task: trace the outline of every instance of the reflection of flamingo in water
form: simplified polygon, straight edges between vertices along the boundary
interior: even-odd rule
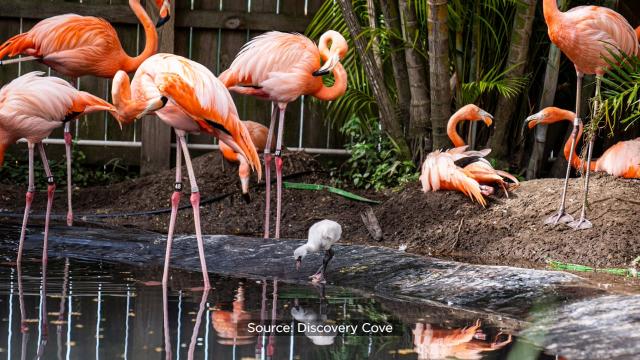
[[[57,338],[58,358],[62,360],[62,335],[63,325],[66,323],[64,319],[65,303],[67,295],[67,290],[69,279],[69,260],[70,259],[66,258],[63,273],[63,280],[59,311],[58,312],[58,319],[51,322],[56,325]]]
[[[324,297],[321,297],[320,308],[319,314],[310,309],[305,309],[298,304],[298,299],[295,300],[294,306],[291,310],[291,314],[294,319],[299,322],[314,326],[320,326],[326,324],[328,320],[326,313],[326,305],[324,301]],[[327,346],[332,345],[337,334],[336,332],[313,332],[305,331],[305,335],[312,341],[314,345],[321,346]]]
[[[272,359],[275,352],[275,333],[271,331],[266,348],[262,345],[265,333],[261,332],[258,337],[255,349],[255,355],[256,359],[263,358],[264,355],[268,359]],[[260,324],[263,328],[267,315],[267,279],[263,280],[260,319]],[[273,330],[277,317],[277,279],[274,279],[273,286],[271,324]]]
[[[172,360],[173,355],[170,337],[169,310],[168,312],[168,289],[167,285],[162,285],[163,293],[163,323],[164,337],[166,360]],[[208,298],[209,290],[207,289],[202,293],[198,311],[196,315],[193,331],[188,350],[188,360],[193,360],[202,316],[205,308],[206,302]]]
[[[240,345],[246,345],[252,343],[254,336],[248,332],[247,326],[252,316],[245,310],[245,290],[241,283],[237,290],[232,306],[232,311],[224,310],[214,310],[211,314],[213,326],[219,338],[218,342],[223,345],[233,345],[235,354],[235,346]]]
[[[478,334],[482,333],[480,319],[472,326],[461,329],[433,329],[430,324],[417,323],[414,331],[413,329],[415,350],[418,355],[418,359],[444,359],[448,358],[467,359],[473,360],[482,358],[482,353],[498,350],[509,344],[512,339],[510,334],[505,341],[497,341],[502,333],[497,334],[494,342],[488,343],[474,339]]]

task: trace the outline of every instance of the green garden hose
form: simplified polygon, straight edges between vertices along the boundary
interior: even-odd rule
[[[326,190],[330,192],[341,196],[351,200],[369,203],[376,204],[380,204],[380,201],[372,200],[352,193],[344,190],[329,186],[325,185],[300,183],[284,182],[284,187],[287,189],[304,190],[317,191]]]
[[[629,277],[638,277],[638,271],[633,268],[623,269],[625,268],[595,268],[587,266],[577,264],[565,263],[557,261],[549,260],[547,262],[550,268],[557,270],[562,270],[580,272],[591,272],[606,273],[614,275]]]

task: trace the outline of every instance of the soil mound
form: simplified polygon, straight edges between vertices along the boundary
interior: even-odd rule
[[[552,227],[543,226],[542,221],[557,209],[562,183],[562,179],[544,179],[524,182],[507,198],[502,193],[491,198],[486,209],[460,194],[453,192],[422,193],[417,183],[400,190],[381,193],[348,189],[362,196],[381,201],[380,206],[353,201],[325,191],[285,190],[283,194],[282,236],[288,238],[305,238],[310,225],[319,220],[329,218],[342,223],[344,242],[396,247],[407,244],[407,251],[425,255],[455,257],[478,263],[538,266],[549,259],[602,267],[627,265],[640,254],[640,236],[637,231],[640,209],[640,181],[624,180],[596,174],[592,179],[590,197],[590,218],[595,227],[585,231],[575,231],[563,225]],[[254,236],[262,236],[265,188],[253,179],[252,202],[246,205],[241,199],[236,165],[225,165],[217,152],[193,159],[202,200],[203,233]],[[77,214],[108,214],[169,208],[175,173],[169,170],[157,174],[102,187],[79,189],[74,193],[74,209]],[[330,185],[330,177],[313,157],[303,153],[285,154],[284,173],[288,181]],[[109,223],[165,232],[168,226],[169,213],[151,216],[119,217],[102,220]],[[0,210],[19,213],[23,210],[24,187],[0,185]],[[373,209],[383,231],[383,240],[377,243],[370,238],[360,216],[370,205]],[[580,211],[582,180],[577,178],[570,181],[567,204],[568,212],[576,216]],[[191,210],[180,210],[176,232],[190,234],[194,232]],[[44,213],[46,193],[38,193],[32,209],[37,213]],[[65,214],[65,193],[59,192],[55,201],[55,213]],[[184,193],[180,205],[189,205],[187,170],[183,169]],[[275,183],[272,188],[272,210],[275,209]],[[223,198],[216,201],[205,201],[217,197]]]

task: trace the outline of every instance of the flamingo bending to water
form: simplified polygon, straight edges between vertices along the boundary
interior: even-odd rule
[[[599,159],[592,159],[589,170],[605,172],[611,175],[624,178],[640,178],[640,137],[633,140],[621,141],[607,149]],[[536,114],[532,115],[526,119],[530,129],[540,124],[549,124],[561,121],[572,121],[575,117],[575,113],[554,107],[548,107]],[[571,139],[565,143],[564,152],[565,157],[572,167],[577,169],[584,168],[585,164],[584,160],[579,158],[576,152],[577,142],[581,139],[583,132],[583,126],[580,121],[575,141]]]
[[[279,110],[278,128],[275,154],[277,196],[275,237],[280,238],[281,199],[282,183],[282,140],[284,125],[284,115],[287,104],[294,101],[302,95],[310,95],[322,100],[330,101],[344,95],[347,85],[347,74],[340,62],[348,50],[348,44],[342,35],[334,31],[328,31],[321,36],[318,46],[302,35],[272,31],[256,37],[246,44],[228,69],[220,75],[221,81],[232,91],[272,101],[274,105],[264,155],[267,186],[266,193],[265,226],[264,237],[269,237],[270,195],[271,136],[274,132],[277,112]],[[327,87],[323,84],[322,76],[332,72],[335,78],[334,86]],[[320,60],[326,62],[321,67]]]
[[[295,249],[294,254],[294,258],[296,262],[296,267],[299,271],[303,258],[309,253],[320,251],[324,251],[325,255],[323,259],[323,263],[315,274],[310,277],[314,283],[325,283],[325,274],[328,264],[334,255],[332,248],[333,245],[340,240],[342,232],[342,227],[337,222],[330,220],[322,220],[312,225],[309,230],[307,243]]]
[[[99,111],[115,111],[114,106],[103,100],[88,93],[78,90],[64,80],[54,77],[43,77],[43,72],[31,72],[14,80],[0,89],[0,166],[2,166],[4,154],[9,145],[22,138],[27,139],[29,152],[29,182],[17,258],[17,264],[21,262],[23,246],[28,218],[35,191],[34,168],[34,152],[37,144],[47,178],[48,188],[48,198],[45,222],[43,260],[46,264],[46,252],[48,237],[49,219],[56,185],[47,160],[42,140],[49,136],[53,130],[74,119],[81,115]]]
[[[7,56],[25,55],[34,57],[57,72],[75,78],[88,75],[112,79],[118,70],[134,72],[142,62],[157,51],[158,35],[151,20],[139,0],[129,0],[129,5],[144,28],[145,36],[145,47],[141,54],[135,57],[128,56],[122,47],[116,31],[109,22],[101,18],[71,14],[58,15],[38,22],[31,30],[14,36],[0,46],[0,60]],[[72,201],[71,160],[71,147],[72,139],[70,131],[70,123],[65,123],[64,134],[67,160],[68,206],[67,222],[70,227],[73,221]],[[160,9],[159,25],[163,25],[170,17],[170,0],[154,0]]]
[[[237,153],[229,146],[222,141],[219,141],[219,150],[225,159],[231,162],[239,163],[239,174],[243,196],[246,202],[250,202],[249,191],[249,179],[250,167],[245,158]],[[254,145],[258,152],[265,150],[268,134],[268,128],[261,124],[251,121],[243,121],[244,124],[249,132]],[[271,151],[273,149],[274,143],[272,145]]]
[[[638,38],[636,32],[622,15],[606,7],[592,6],[579,6],[571,9],[566,12],[561,12],[558,7],[557,0],[544,0],[543,9],[545,20],[548,26],[548,33],[551,40],[575,65],[577,76],[576,108],[573,131],[571,137],[574,145],[580,122],[581,93],[583,76],[587,74],[595,74],[597,78],[596,85],[596,102],[594,107],[598,112],[599,108],[600,89],[602,77],[609,67],[610,53],[618,51],[631,56],[637,55],[639,50]],[[591,223],[586,217],[586,212],[590,167],[594,137],[589,142],[587,153],[587,168],[584,187],[584,199],[580,219],[576,221],[565,212],[565,201],[571,165],[568,165],[559,209],[557,214],[547,219],[545,224],[567,223],[576,229],[584,229],[592,227]],[[572,144],[571,150],[575,149]]]
[[[162,284],[166,285],[168,281],[168,273],[173,235],[182,186],[181,163],[183,151],[191,186],[191,202],[193,209],[196,235],[204,282],[205,289],[210,289],[210,284],[206,266],[199,214],[200,195],[185,137],[187,133],[205,132],[223,141],[244,158],[251,167],[261,176],[261,169],[258,155],[252,141],[248,130],[240,120],[230,94],[221,82],[204,66],[183,57],[171,54],[157,54],[147,59],[137,70],[131,83],[127,72],[119,71],[113,79],[112,96],[120,120],[125,123],[129,123],[149,113],[155,112],[160,119],[175,129],[177,146],[176,151],[176,175],[175,190],[171,198],[172,209],[168,234],[166,253]]]

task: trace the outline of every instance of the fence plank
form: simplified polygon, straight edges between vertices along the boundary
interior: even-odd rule
[[[196,27],[196,28],[241,30],[252,29],[263,31],[276,30],[295,32],[303,32],[309,22],[309,18],[292,16],[271,14],[267,13],[260,17],[255,17],[246,12],[246,6],[245,1],[228,1],[224,3],[225,11],[201,10],[186,11],[180,12],[172,16],[177,27]],[[99,16],[111,22],[129,24],[137,24],[138,20],[127,5],[121,5],[95,4],[88,6],[79,3],[61,2],[52,3],[32,0],[1,0],[0,5],[0,13],[2,17],[38,19],[44,19],[52,16],[69,13],[74,13],[87,16]],[[234,9],[239,4],[243,7],[240,11]]]
[[[140,167],[142,175],[154,173],[170,168],[171,140],[171,128],[155,117],[157,116],[147,116],[142,119],[141,140],[142,140],[141,159],[141,165]],[[174,16],[169,21],[163,25],[159,31],[159,52],[163,52],[172,53],[174,46]],[[152,8],[155,6],[148,2],[146,7],[155,23],[158,16]],[[171,13],[175,15],[175,5],[172,1],[172,9]]]

